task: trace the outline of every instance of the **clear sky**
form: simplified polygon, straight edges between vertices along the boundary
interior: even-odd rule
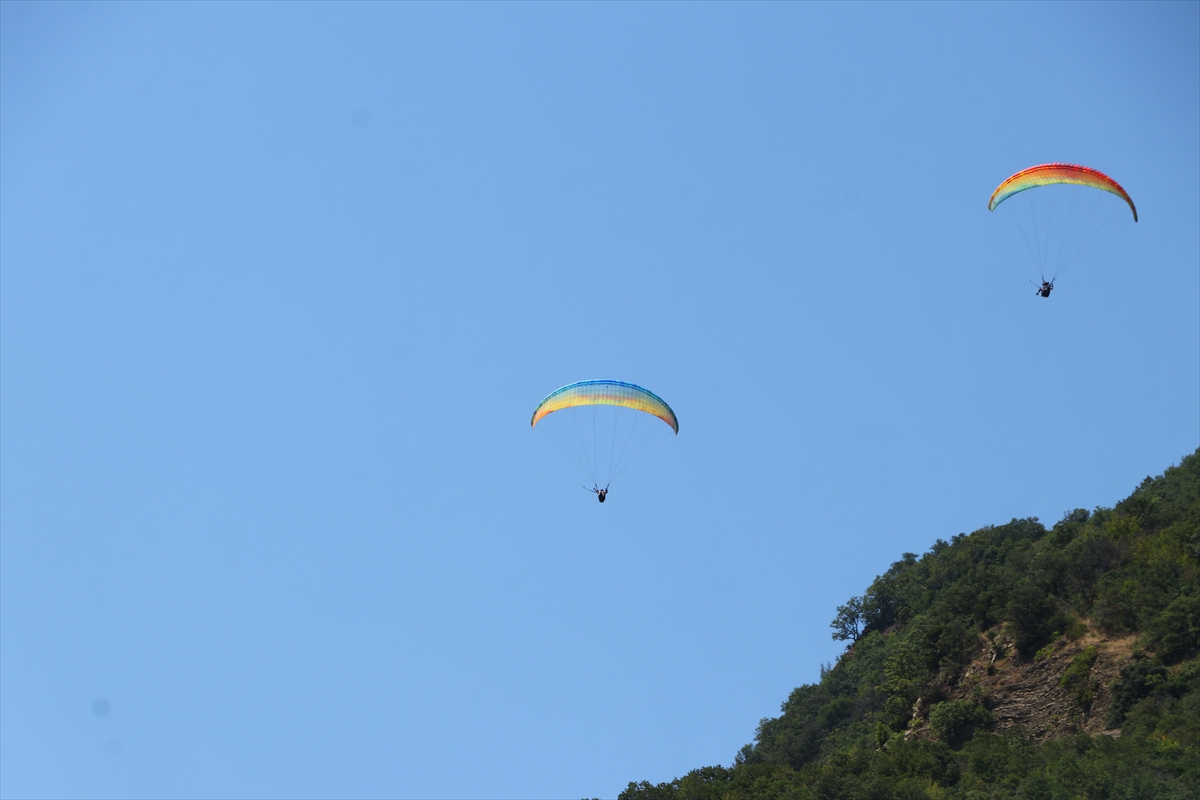
[[[5,3],[0,6],[0,786],[4,797],[613,797],[631,780],[665,781],[701,765],[731,762],[758,722],[842,651],[827,627],[838,606],[904,553],[989,524],[1111,504],[1200,445],[1200,4],[553,4]],[[1034,297],[1035,268],[988,195],[1010,173],[1046,160],[1082,163],[1110,173],[1135,197],[1141,221],[1120,225],[1064,272],[1050,300]],[[575,463],[529,415],[550,390],[589,377],[645,384],[672,404],[681,424],[639,455],[603,506],[581,490]]]

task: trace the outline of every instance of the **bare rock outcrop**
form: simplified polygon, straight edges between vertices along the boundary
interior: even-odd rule
[[[980,655],[965,667],[957,684],[949,693],[951,699],[974,700],[987,706],[996,718],[995,730],[1000,731],[1019,726],[1039,741],[1084,731],[1093,734],[1119,735],[1119,730],[1106,730],[1104,721],[1120,669],[1133,661],[1132,650],[1133,638],[1109,638],[1090,634],[1073,641],[1061,637],[1045,647],[1029,660],[1018,659],[1009,641],[1001,637],[994,640],[983,639]],[[1077,687],[1083,687],[1086,691],[1063,685],[1063,676],[1078,657],[1089,661],[1084,652],[1095,647],[1095,657],[1089,669],[1077,668]]]

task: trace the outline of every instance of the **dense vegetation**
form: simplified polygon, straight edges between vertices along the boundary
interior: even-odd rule
[[[707,767],[665,784],[630,783],[620,800],[735,800],[739,798],[1064,798],[1200,798],[1200,454],[1199,450],[1156,479],[1148,478],[1114,509],[1076,510],[1048,530],[1035,519],[1018,520],[937,542],[922,558],[907,553],[860,596],[838,608],[833,635],[852,644],[817,684],[800,686],[783,704],[781,717],[761,720],[755,740],[738,752],[733,767]],[[990,691],[1020,671],[1037,677],[1068,711],[1050,719],[1057,726],[1051,734],[997,721],[1005,709]],[[1112,670],[1101,675],[1098,658]],[[1049,665],[1058,651],[1061,667]]]

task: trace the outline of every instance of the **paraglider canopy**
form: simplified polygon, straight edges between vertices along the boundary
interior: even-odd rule
[[[1013,195],[1026,190],[1042,186],[1061,184],[1086,186],[1109,192],[1123,199],[1132,210],[1134,222],[1138,219],[1135,205],[1128,193],[1114,180],[1098,170],[1079,165],[1060,163],[1051,163],[1030,167],[1011,176],[999,185],[993,193],[988,204],[989,211],[993,211],[1002,202]]]
[[[536,427],[538,421],[549,414],[563,409],[582,406],[609,405],[633,409],[653,415],[664,421],[678,434],[679,425],[675,414],[666,402],[648,390],[634,384],[615,380],[588,380],[574,383],[561,388],[547,396],[535,409],[531,422],[531,427]]]

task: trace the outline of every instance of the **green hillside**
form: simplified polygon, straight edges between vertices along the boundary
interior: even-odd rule
[[[1044,800],[1084,798],[1200,798],[1200,454],[1198,450],[1157,478],[1148,478],[1114,509],[1075,510],[1048,530],[1035,519],[1016,520],[938,542],[922,557],[906,553],[862,594],[838,608],[832,634],[850,645],[819,683],[797,687],[783,704],[781,717],[761,720],[754,741],[739,752],[732,767],[705,767],[665,784],[630,783],[620,800],[735,800],[739,798],[1026,798]]]

